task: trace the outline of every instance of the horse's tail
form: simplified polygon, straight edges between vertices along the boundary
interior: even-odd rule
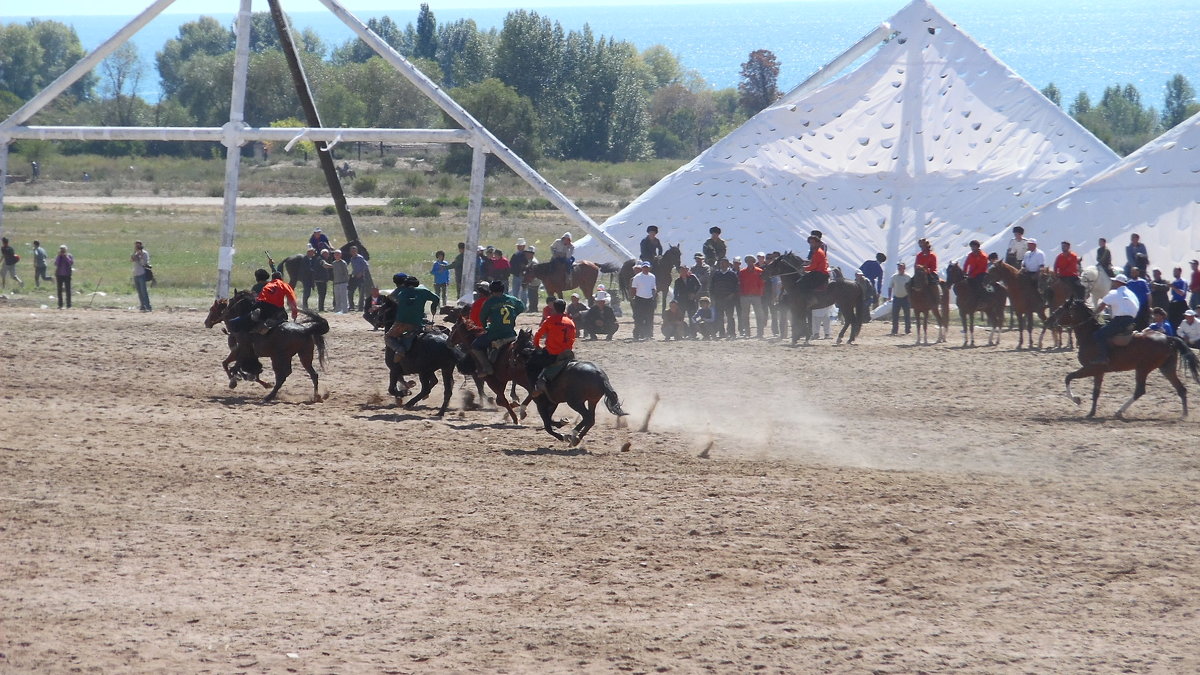
[[[621,268],[617,265],[613,263],[606,262],[604,263],[599,263],[598,266],[600,272],[610,274],[619,272]]]
[[[326,364],[326,348],[324,336],[329,332],[329,325],[326,319],[318,314],[309,310],[301,309],[298,311],[308,317],[309,321],[304,324],[304,334],[312,338],[317,349],[319,363],[323,371]]]
[[[618,394],[613,388],[606,373],[602,370],[598,368],[597,369],[601,378],[601,382],[604,393],[604,399],[607,409],[614,415],[620,417],[629,415],[622,408],[620,403]]]
[[[1168,337],[1168,339],[1179,354],[1182,359],[1185,366],[1192,376],[1195,381],[1200,385],[1200,360],[1184,340],[1177,337]]]

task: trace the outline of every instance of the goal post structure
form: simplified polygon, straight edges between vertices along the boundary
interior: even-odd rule
[[[304,139],[325,144],[328,149],[337,143],[358,141],[431,144],[465,143],[473,147],[466,241],[468,254],[475,252],[479,242],[484,188],[484,164],[487,154],[494,154],[538,193],[618,257],[633,258],[632,254],[562,193],[494,135],[431,80],[335,0],[319,0],[329,11],[463,128],[459,129],[323,128],[261,128],[246,126],[243,116],[249,58],[249,38],[252,0],[240,0],[236,22],[236,47],[229,122],[220,127],[141,127],[25,126],[25,122],[100,63],[176,0],[158,0],[0,123],[0,176],[6,176],[10,144],[19,139],[118,141],[144,140],[221,142],[226,148],[223,224],[218,259],[217,298],[228,298],[235,252],[236,215],[241,149],[249,141],[272,141],[289,143]],[[473,288],[475,265],[463,265],[463,288]],[[0,233],[4,228],[3,204],[6,180],[0,180]]]

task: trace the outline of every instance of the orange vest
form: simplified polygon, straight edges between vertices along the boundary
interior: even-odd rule
[[[544,321],[534,336],[534,345],[541,347],[541,338],[546,337],[546,351],[551,354],[556,355],[573,348],[576,335],[576,328],[573,320],[563,314],[553,314]]]
[[[812,258],[809,263],[804,269],[805,272],[818,272],[828,274],[829,270],[826,253],[823,248],[817,247],[813,253]]]

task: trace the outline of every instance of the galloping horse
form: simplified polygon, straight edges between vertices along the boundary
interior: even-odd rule
[[[668,292],[672,283],[672,277],[682,260],[680,245],[670,245],[661,256],[656,256],[652,261],[652,272],[656,279],[656,286],[662,298],[662,308],[664,312],[668,304]],[[618,275],[618,281],[625,300],[631,300],[629,293],[631,280],[639,271],[634,268],[638,261],[631,259],[623,264]]]
[[[1051,318],[1057,324],[1073,329],[1078,346],[1078,359],[1083,367],[1065,376],[1066,393],[1077,406],[1082,400],[1073,394],[1071,387],[1072,380],[1085,377],[1093,377],[1092,407],[1087,417],[1094,417],[1105,372],[1135,371],[1136,382],[1134,394],[1120,407],[1115,416],[1120,419],[1129,406],[1145,393],[1147,376],[1156,367],[1174,387],[1182,403],[1182,419],[1188,415],[1186,388],[1176,373],[1178,361],[1181,357],[1193,379],[1200,385],[1200,360],[1181,339],[1150,331],[1134,334],[1128,345],[1110,347],[1110,362],[1102,364],[1093,363],[1099,352],[1093,335],[1101,326],[1086,303],[1080,300],[1070,300],[1055,311]]]
[[[1029,348],[1033,350],[1033,317],[1036,313],[1044,324],[1047,318],[1045,312],[1045,303],[1037,287],[1036,281],[1026,278],[1029,275],[1023,275],[1015,268],[1002,261],[997,261],[990,266],[987,277],[990,282],[1003,284],[1007,292],[1018,322],[1019,339],[1018,350],[1024,348],[1025,333],[1029,334]],[[1037,348],[1041,348],[1040,340]]]
[[[941,308],[943,290],[938,283],[931,281],[931,275],[923,266],[917,265],[910,283],[909,296],[912,310],[914,314],[916,329],[916,344],[922,344],[922,332],[924,332],[924,344],[928,345],[928,320],[931,312],[934,316],[938,331],[936,343],[946,342],[945,333],[947,317],[943,315]]]
[[[947,283],[954,291],[963,328],[964,336],[963,347],[974,346],[974,332],[976,313],[980,311],[984,312],[989,327],[988,346],[1000,343],[1000,332],[1004,323],[1004,311],[1007,295],[1003,287],[999,285],[993,285],[993,291],[980,294],[965,277],[957,262],[952,262],[947,268]]]
[[[600,272],[613,273],[618,271],[617,267],[609,263],[597,264],[590,261],[576,261],[569,278],[566,271],[567,267],[560,263],[552,261],[528,266],[523,282],[530,283],[535,278],[541,281],[546,290],[548,301],[552,296],[565,299],[564,292],[577,287],[582,291],[590,304],[594,302],[593,293]]]
[[[237,334],[239,359],[256,355],[270,358],[275,377],[274,388],[264,397],[264,402],[273,400],[288,376],[292,371],[291,358],[297,355],[313,383],[313,401],[322,400],[318,392],[319,377],[313,366],[313,355],[315,347],[322,369],[325,364],[325,343],[324,336],[329,330],[329,323],[317,313],[302,309],[298,311],[307,318],[303,323],[286,322],[277,326],[265,335],[252,332]],[[254,307],[254,298],[249,291],[238,291],[229,299],[221,319],[227,321],[248,315]]]
[[[229,380],[230,389],[236,388],[239,379],[258,382],[263,388],[271,388],[270,384],[261,379],[262,367],[261,363],[252,353],[239,360],[238,340],[232,332],[231,320],[225,318],[229,300],[222,298],[217,298],[213,303],[204,322],[205,327],[210,329],[218,323],[225,323],[224,331],[227,335],[227,341],[230,352],[221,364]]]
[[[618,395],[612,387],[605,372],[597,365],[584,361],[572,361],[548,384],[546,393],[535,398],[536,403],[546,431],[559,440],[567,440],[571,446],[577,445],[595,423],[595,412],[599,401],[602,397],[609,412],[619,417],[628,415],[621,407]],[[528,376],[531,381],[536,379],[543,369],[555,359],[547,353],[533,346],[530,332],[522,330],[515,345],[515,352],[528,369]],[[566,422],[555,422],[552,417],[560,403],[565,403],[581,415],[582,419],[566,437],[556,431],[553,427],[562,427]]]
[[[436,415],[440,417],[446,413],[453,391],[453,370],[465,356],[461,349],[449,343],[449,331],[441,326],[421,331],[413,340],[411,349],[406,353],[405,362],[411,366],[420,379],[421,390],[403,406],[409,410],[428,396],[433,386],[438,383],[437,372],[441,370],[444,395],[442,404]],[[385,345],[385,362],[389,370],[389,394],[400,399],[409,393],[407,388],[401,392],[397,385],[403,378],[405,365],[395,362],[395,350]],[[379,310],[377,323],[386,332],[393,325],[397,304],[389,297],[385,297]]]
[[[502,346],[493,364],[493,373],[482,378],[495,395],[496,404],[505,409],[514,424],[520,424],[516,412],[517,405],[515,401],[509,401],[505,395],[505,390],[511,382],[523,387],[527,392],[532,392],[533,387],[523,363],[517,357],[513,341]],[[464,312],[455,316],[454,324],[449,337],[450,343],[464,350],[471,350],[471,343],[485,331],[476,324]],[[464,374],[479,378],[476,372],[476,364],[474,358],[465,358],[459,362],[459,371]],[[528,393],[521,407],[527,404],[531,398]]]
[[[789,250],[764,267],[764,276],[780,276],[784,278],[784,287],[792,313],[792,345],[796,344],[800,336],[804,337],[806,344],[811,340],[811,311],[834,305],[838,307],[843,324],[835,344],[840,344],[847,330],[851,331],[847,344],[854,344],[862,325],[862,290],[855,282],[831,279],[824,288],[813,290],[797,290],[795,287],[807,262]]]

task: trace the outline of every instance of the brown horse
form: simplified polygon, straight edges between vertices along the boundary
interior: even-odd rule
[[[204,322],[205,327],[210,329],[219,323],[226,323],[222,331],[226,333],[229,353],[221,364],[229,380],[230,389],[236,388],[239,379],[256,382],[264,388],[271,388],[270,384],[261,379],[262,366],[257,357],[250,354],[244,359],[239,360],[238,340],[231,332],[230,321],[225,319],[226,310],[228,306],[228,299],[218,298],[213,303]]]
[[[835,344],[840,344],[848,328],[851,334],[846,344],[854,344],[862,325],[862,289],[854,282],[834,278],[831,274],[830,281],[822,288],[814,290],[799,289],[795,288],[808,262],[789,251],[780,256],[763,268],[764,277],[780,276],[784,279],[783,286],[792,314],[792,345],[796,344],[801,336],[805,339],[806,345],[811,339],[811,313],[813,309],[821,309],[835,304],[838,308],[842,326]]]
[[[505,390],[511,382],[522,387],[528,392],[525,399],[519,406],[523,409],[530,402],[533,386],[528,377],[524,363],[518,358],[513,342],[507,342],[500,350],[493,364],[493,373],[482,378],[495,395],[496,404],[505,409],[514,424],[520,424],[516,411],[517,403],[508,399],[505,395]],[[454,317],[454,324],[448,341],[469,353],[473,341],[484,333],[484,329],[477,325],[468,316],[466,311]],[[460,372],[478,378],[474,358],[464,358],[459,364]]]
[[[545,286],[548,302],[551,297],[565,298],[564,292],[578,287],[587,298],[589,305],[594,302],[593,292],[600,273],[616,273],[619,268],[609,263],[597,264],[590,261],[575,261],[570,275],[567,274],[567,266],[557,261],[552,261],[528,266],[523,283],[530,283],[536,278]]]
[[[656,279],[656,286],[662,298],[662,311],[666,310],[668,303],[668,291],[670,290],[674,274],[682,260],[680,244],[669,246],[662,256],[656,256],[652,261],[652,272]],[[627,301],[632,299],[629,294],[631,280],[640,271],[634,267],[639,261],[631,259],[623,264],[618,275],[618,281],[624,297]]]
[[[280,324],[266,334],[247,332],[230,332],[231,348],[235,351],[240,370],[248,370],[243,365],[257,357],[270,357],[275,377],[274,387],[263,400],[272,401],[292,371],[291,358],[297,355],[313,383],[313,401],[322,401],[318,388],[319,377],[313,366],[313,356],[315,347],[321,367],[325,366],[325,347],[324,336],[329,330],[329,323],[318,314],[301,309],[300,313],[305,315],[306,319],[303,323],[287,322]],[[244,321],[254,307],[254,299],[250,291],[236,291],[226,304],[219,320],[225,321],[227,326],[235,320]],[[221,301],[219,299],[210,310],[210,318]],[[215,325],[216,321],[211,323],[206,319],[206,326]],[[231,388],[235,381],[231,378]]]
[[[1036,281],[1021,273],[1015,268],[1002,261],[997,261],[989,267],[987,278],[990,282],[1003,284],[1007,292],[1018,323],[1019,339],[1018,350],[1024,349],[1025,333],[1029,335],[1029,349],[1033,349],[1033,318],[1035,314],[1045,323],[1046,319],[1044,299],[1038,289]],[[1041,348],[1040,340],[1037,348]]]
[[[1087,417],[1094,417],[1105,372],[1135,371],[1136,382],[1134,394],[1120,407],[1115,416],[1120,419],[1129,406],[1145,393],[1148,373],[1157,368],[1174,387],[1182,403],[1182,418],[1187,418],[1187,390],[1177,374],[1178,360],[1182,358],[1193,379],[1200,385],[1200,360],[1181,339],[1150,331],[1135,333],[1128,345],[1110,347],[1110,360],[1103,364],[1093,363],[1100,352],[1093,335],[1101,326],[1086,303],[1072,298],[1054,312],[1051,318],[1056,324],[1073,329],[1078,346],[1078,359],[1083,367],[1065,376],[1066,393],[1076,405],[1081,404],[1081,399],[1073,394],[1071,387],[1072,380],[1085,377],[1093,377],[1092,407]]]
[[[923,266],[917,265],[914,270],[913,278],[909,283],[909,296],[916,327],[916,344],[922,344],[922,333],[924,333],[924,345],[930,344],[928,338],[928,323],[930,312],[934,316],[938,331],[936,343],[945,342],[946,317],[943,313],[941,307],[943,295],[943,290],[939,284],[931,280],[931,275]]]
[[[1052,269],[1046,267],[1041,270],[1038,280],[1039,291],[1048,302],[1048,306],[1051,312],[1061,307],[1068,301],[1072,299],[1083,299],[1077,294],[1081,291],[1087,292],[1082,288],[1078,289],[1071,283],[1059,277]],[[1052,322],[1048,322],[1043,325],[1042,333],[1039,337],[1039,344],[1044,337],[1047,330],[1053,330],[1055,348],[1061,348],[1063,327]],[[1074,348],[1074,333],[1067,330],[1068,340],[1067,349]]]
[[[976,313],[982,311],[990,328],[988,336],[988,346],[1000,343],[1000,333],[1005,321],[1004,311],[1007,299],[1007,294],[1002,286],[993,284],[990,292],[986,291],[982,293],[966,279],[958,263],[953,261],[947,268],[947,283],[954,292],[963,328],[964,338],[963,347],[975,345],[974,332]]]
[[[588,361],[570,361],[558,375],[548,383],[546,393],[535,399],[545,430],[557,439],[568,441],[571,446],[578,445],[595,423],[595,413],[599,401],[603,399],[608,410],[619,418],[628,414],[621,407],[618,395],[610,383],[606,373],[598,366]],[[555,358],[543,350],[534,348],[530,331],[522,330],[515,345],[515,351],[522,362],[526,364],[529,378],[534,380]],[[553,415],[560,403],[565,403],[581,415],[581,419],[571,432],[565,436],[555,431],[556,427],[565,426],[565,422],[553,421]]]

